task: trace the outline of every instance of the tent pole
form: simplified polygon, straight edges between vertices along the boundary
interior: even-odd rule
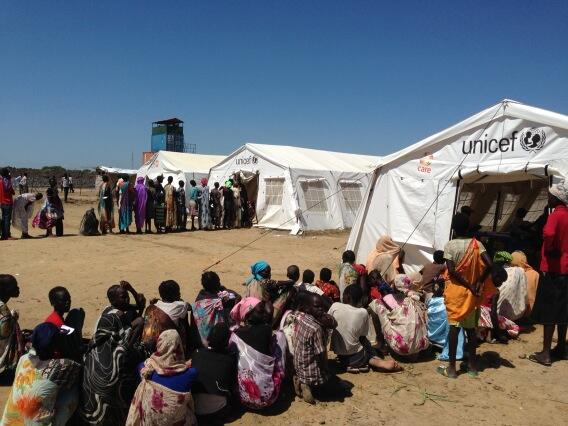
[[[497,199],[496,208],[494,214],[493,232],[497,232],[497,227],[500,214],[500,207],[501,203],[502,193],[500,190],[497,195]]]
[[[456,187],[452,216],[452,218],[455,216],[457,207],[458,205],[459,197],[459,193],[461,181],[461,179],[458,179]],[[449,240],[451,240],[453,231],[451,227],[450,226]]]

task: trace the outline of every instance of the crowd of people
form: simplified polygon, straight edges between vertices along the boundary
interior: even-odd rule
[[[157,233],[186,231],[189,222],[190,231],[197,230],[228,229],[253,226],[254,209],[248,199],[246,188],[237,178],[229,178],[222,187],[217,181],[210,190],[207,178],[202,178],[199,185],[191,179],[187,190],[184,181],[180,180],[175,188],[173,177],[169,175],[164,185],[164,176],[160,175],[155,180],[139,176],[134,185],[130,183],[128,175],[122,175],[114,186],[108,175],[103,175],[99,191],[99,200],[98,209],[100,220],[100,231],[104,234],[111,232],[115,227],[114,211],[117,210],[119,233],[130,233],[130,227],[134,219],[136,233],[153,233],[152,222]]]
[[[457,213],[452,220],[452,238],[418,273],[406,269],[403,248],[386,235],[380,238],[364,264],[356,262],[354,251],[344,251],[335,282],[331,268],[321,268],[317,281],[314,271],[290,264],[283,279],[276,279],[268,262],[259,261],[250,266],[250,274],[238,292],[224,287],[218,274],[209,270],[201,275],[202,289],[191,304],[181,299],[180,284],[171,280],[162,282],[157,289],[160,297],[149,301],[125,280],[107,289],[108,306],[102,310],[91,339],[83,339],[84,310],[73,307],[68,289],[55,286],[47,295],[54,310],[32,331],[19,329],[19,315],[8,308],[7,302],[19,295],[18,281],[11,275],[0,275],[0,379],[13,385],[4,410],[1,425],[26,423],[94,425],[221,424],[239,408],[262,411],[275,403],[286,385],[304,402],[315,405],[318,400],[348,396],[349,389],[336,373],[365,374],[372,370],[383,374],[403,371],[398,361],[412,362],[435,348],[440,360],[449,361],[435,370],[445,378],[456,379],[460,373],[475,376],[479,375],[476,354],[479,339],[502,343],[517,337],[529,320],[543,325],[543,348],[527,358],[546,367],[556,360],[566,360],[566,330],[568,322],[568,187],[562,182],[549,188],[549,213],[543,231],[539,272],[532,268],[521,250],[488,252],[481,241],[470,234],[471,225],[467,214]],[[557,347],[551,348],[555,328],[557,333]],[[335,364],[328,356],[329,349],[337,356]],[[460,369],[456,366],[459,359],[467,360]],[[119,192],[126,182],[118,182]]]
[[[133,223],[137,234],[154,233],[152,223],[156,233],[180,232],[187,230],[189,219],[189,230],[193,231],[197,229],[206,230],[251,227],[255,216],[254,203],[249,200],[245,185],[235,176],[227,180],[222,186],[216,181],[211,189],[206,178],[202,178],[199,185],[192,179],[187,190],[184,181],[179,181],[175,188],[172,175],[168,177],[165,184],[163,175],[153,179],[137,177],[135,184],[130,183],[129,175],[122,175],[116,183],[111,182],[109,175],[102,174],[98,187],[97,218],[94,209],[87,210],[82,221],[79,232],[84,235],[111,234],[118,224],[119,233],[128,234]],[[62,177],[59,187],[55,177],[49,178],[49,186],[44,193],[30,193],[26,174],[15,179],[20,193],[16,196],[9,168],[1,168],[0,202],[1,216],[0,236],[2,240],[15,239],[10,231],[12,227],[20,230],[22,240],[31,238],[28,232],[30,219],[33,226],[46,231],[46,236],[63,236],[64,205],[68,200],[68,195],[74,191],[72,178],[67,174]],[[41,199],[43,203],[36,213],[34,206]],[[63,201],[59,195],[59,188],[63,193]]]

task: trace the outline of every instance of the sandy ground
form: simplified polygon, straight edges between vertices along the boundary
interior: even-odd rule
[[[507,345],[482,345],[479,350],[484,370],[478,379],[462,375],[456,380],[445,379],[435,373],[435,367],[441,363],[431,358],[412,364],[405,364],[405,373],[390,376],[374,373],[339,376],[352,384],[352,396],[342,401],[326,402],[310,407],[285,391],[277,405],[264,413],[244,413],[233,424],[307,425],[312,424],[455,424],[459,423],[511,425],[526,424],[565,424],[568,414],[568,397],[566,393],[568,362],[557,362],[550,369],[531,363],[523,357],[540,347],[542,330],[538,329]],[[105,291],[111,285],[125,278],[149,298],[157,296],[157,284],[165,279],[174,279],[181,284],[183,298],[193,301],[200,287],[200,275],[202,270],[261,235],[264,231],[258,229],[158,235],[112,235],[101,237],[77,237],[80,219],[87,208],[94,204],[92,194],[75,192],[66,208],[65,237],[1,242],[0,272],[16,275],[21,288],[21,298],[9,301],[10,308],[19,310],[22,327],[31,328],[43,320],[51,310],[46,296],[50,288],[56,285],[64,285],[71,291],[74,307],[82,306],[87,313],[87,333],[91,330],[99,313],[106,305]],[[348,235],[342,232],[299,237],[290,236],[283,232],[271,232],[247,248],[212,268],[221,276],[223,284],[240,292],[250,264],[260,258],[270,261],[275,278],[284,277],[286,267],[292,263],[317,271],[325,265],[335,270]],[[9,388],[0,388],[0,402],[3,407]],[[39,230],[32,230],[30,234],[40,236]]]

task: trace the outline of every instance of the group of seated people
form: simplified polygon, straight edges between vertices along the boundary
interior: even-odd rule
[[[352,250],[343,253],[337,282],[333,281],[331,269],[323,268],[317,281],[313,270],[304,270],[301,281],[299,266],[289,266],[284,280],[273,279],[270,265],[263,261],[254,263],[241,295],[222,286],[219,276],[213,271],[202,273],[202,288],[193,303],[183,302],[179,285],[170,279],[159,284],[159,299],[153,299],[147,306],[145,297],[124,280],[107,291],[109,305],[101,312],[91,339],[83,339],[84,310],[71,308],[71,295],[65,287],[56,287],[48,293],[53,312],[31,332],[19,330],[17,313],[7,307],[8,300],[19,295],[18,283],[12,275],[0,275],[0,375],[4,381],[14,381],[0,424],[40,423],[90,425],[192,424],[221,422],[231,414],[235,405],[260,411],[276,403],[284,383],[290,383],[298,397],[311,404],[324,397],[345,392],[345,387],[333,372],[365,373],[371,370],[386,373],[401,372],[402,368],[394,358],[411,361],[433,345],[444,349],[439,357],[451,360],[463,356],[460,344],[464,339],[452,318],[451,300],[443,297],[445,282],[455,276],[455,260],[464,255],[465,247],[449,242],[444,252],[435,252],[433,262],[424,266],[420,272],[404,272],[404,251],[389,236],[382,236],[364,264],[357,264]],[[480,312],[481,321],[473,333],[489,340],[502,341],[519,334],[519,328],[515,322],[530,313],[539,276],[528,264],[522,252],[498,252],[487,275],[499,290],[482,301]],[[459,234],[468,221],[454,220],[454,231]],[[338,360],[335,369],[328,358],[329,346]],[[466,330],[468,345],[475,340],[468,326]],[[452,375],[451,366],[441,374]]]

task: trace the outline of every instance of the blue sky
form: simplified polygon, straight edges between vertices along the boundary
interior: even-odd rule
[[[227,154],[248,141],[382,155],[398,150],[506,98],[568,114],[568,1],[395,1],[213,1],[3,1],[0,17],[1,88],[0,103],[0,163],[21,166],[63,165],[69,167],[90,167],[100,164],[131,167],[131,152],[138,167],[142,151],[149,150],[151,121],[176,116],[186,121],[186,141],[197,144],[199,153]]]

